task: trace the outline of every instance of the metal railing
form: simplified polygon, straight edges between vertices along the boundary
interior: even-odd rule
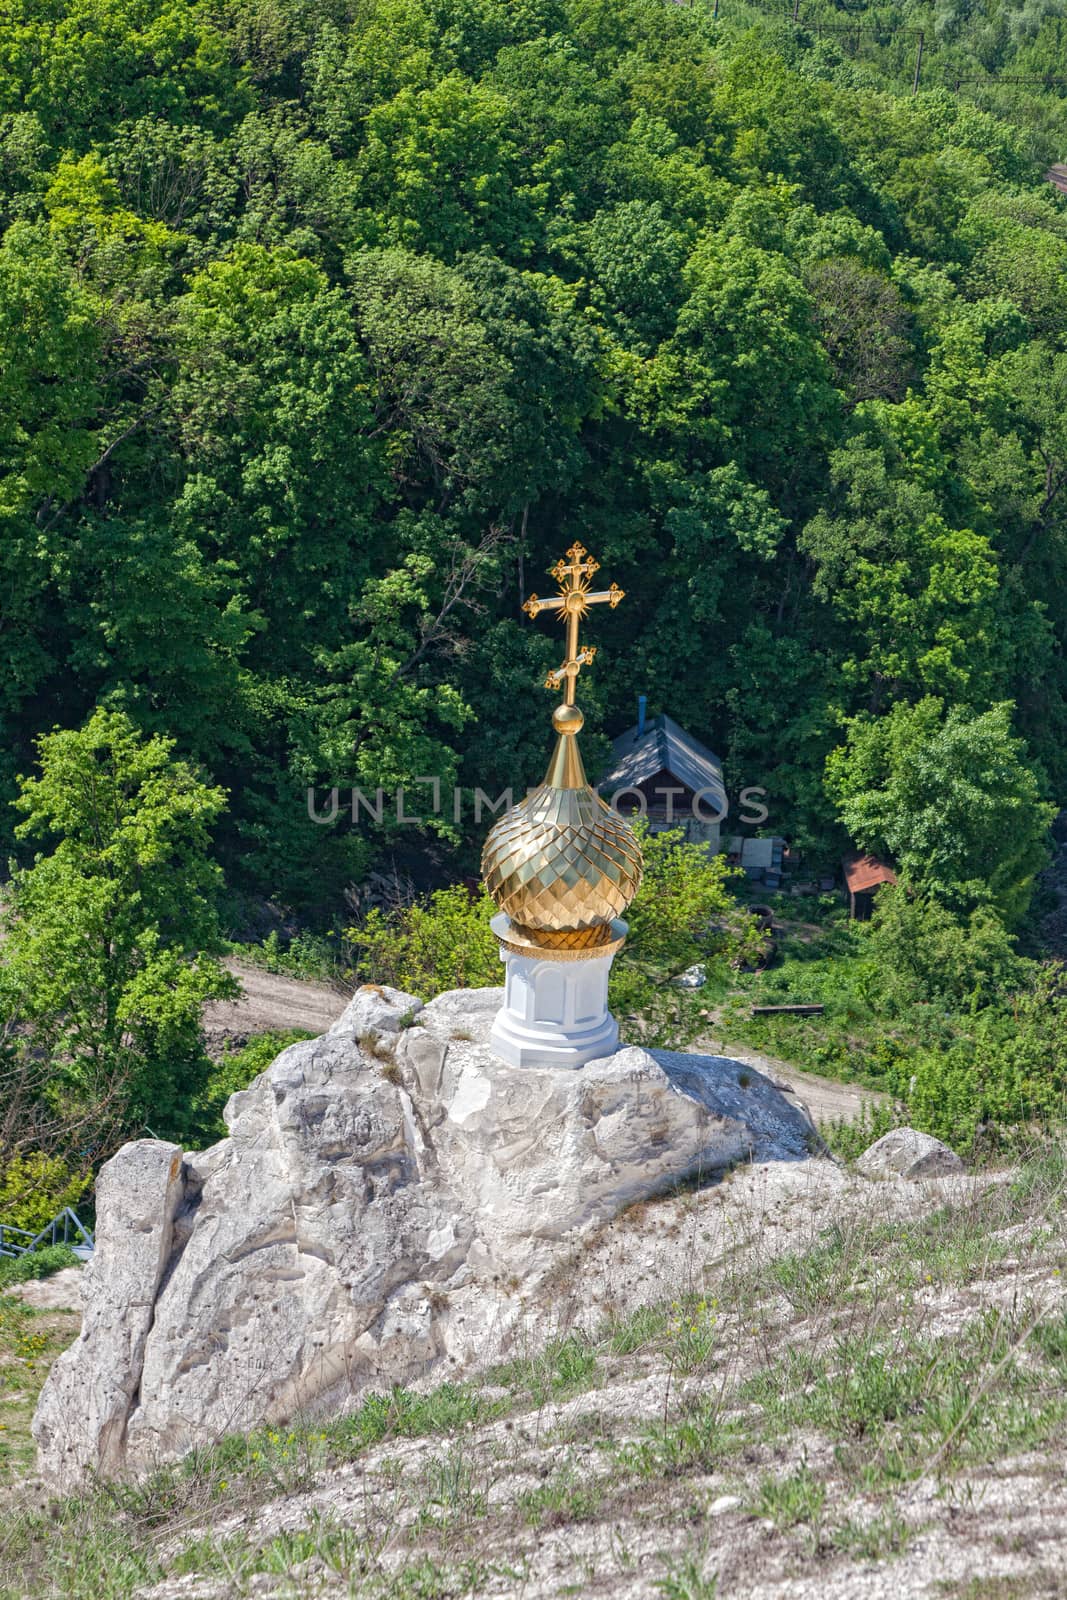
[[[70,1207],[65,1207],[37,1233],[8,1224],[0,1224],[0,1257],[18,1257],[36,1249],[59,1244],[68,1245],[81,1259],[87,1259],[94,1251],[94,1237]]]

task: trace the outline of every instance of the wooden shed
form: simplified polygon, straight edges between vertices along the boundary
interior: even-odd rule
[[[651,832],[680,828],[689,840],[706,844],[715,853],[720,847],[720,822],[727,814],[728,804],[720,759],[664,713],[648,720],[643,718],[613,741],[611,764],[597,785],[600,792],[623,815],[646,814]]]
[[[873,912],[875,895],[881,884],[897,884],[897,876],[886,863],[869,854],[853,853],[843,858],[842,862],[849,899],[850,918],[863,921],[869,920]]]

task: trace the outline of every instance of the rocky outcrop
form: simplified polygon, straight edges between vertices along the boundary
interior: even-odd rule
[[[811,1125],[765,1076],[728,1059],[626,1048],[580,1069],[516,1069],[498,1062],[485,1043],[502,991],[453,991],[426,1005],[391,989],[362,989],[327,1035],[293,1045],[226,1108],[229,1137],[204,1153],[187,1154],[155,1140],[126,1145],[102,1171],[98,1185],[97,1251],[85,1280],[86,1314],[81,1338],[56,1363],[43,1391],[34,1424],[43,1475],[53,1487],[71,1487],[85,1474],[144,1470],[234,1430],[351,1404],[365,1390],[428,1377],[443,1379],[498,1355],[518,1314],[518,1285],[528,1292],[585,1228],[689,1175],[715,1172],[743,1159],[799,1159],[808,1153]]]
[[[33,1423],[42,1461],[63,1464],[71,1425],[92,1447],[86,1458],[102,1475],[115,1472],[124,1465],[127,1420],[137,1403],[141,1372],[157,1294],[173,1248],[174,1218],[183,1196],[181,1147],[161,1141],[141,1140],[128,1144],[101,1170],[96,1185],[97,1212],[96,1247],[83,1284],[85,1307],[81,1337],[62,1359],[77,1376],[76,1417],[70,1416],[70,1383],[48,1383]],[[78,1362],[73,1358],[79,1349],[97,1356]]]
[[[963,1161],[949,1146],[931,1136],[907,1127],[900,1127],[890,1131],[875,1142],[856,1160],[857,1169],[867,1178],[898,1177],[913,1181],[962,1173],[965,1169]]]

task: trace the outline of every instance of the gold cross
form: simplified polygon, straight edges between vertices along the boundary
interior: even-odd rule
[[[556,689],[565,681],[564,704],[575,704],[576,681],[582,666],[590,664],[595,657],[596,647],[579,647],[578,636],[579,624],[592,604],[606,602],[614,609],[624,597],[624,592],[613,582],[608,590],[590,591],[588,581],[599,568],[599,563],[590,558],[582,545],[576,542],[567,552],[568,561],[559,560],[550,571],[560,586],[560,595],[542,600],[535,593],[525,602],[523,608],[533,619],[542,611],[558,611],[567,626],[566,659],[562,665],[547,675],[545,687]]]

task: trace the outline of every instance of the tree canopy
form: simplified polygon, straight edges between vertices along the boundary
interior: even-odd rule
[[[1064,103],[1055,88],[974,103],[952,74],[1049,71],[1063,24],[1056,8],[938,7],[921,90],[912,97],[907,36],[871,5],[869,48],[816,32],[822,0],[792,29],[743,0],[680,7],[653,0],[250,0],[222,9],[196,0],[25,0],[7,10],[0,56],[0,635],[0,799],[11,801],[41,735],[119,716],[230,799],[209,825],[230,883],[304,911],[332,907],[384,852],[400,851],[429,884],[471,868],[479,831],[445,807],[419,830],[341,816],[329,830],[308,820],[306,790],[440,783],[518,792],[544,762],[546,704],[534,689],[559,640],[521,620],[520,605],[570,539],[581,538],[630,598],[596,628],[608,668],[582,681],[592,737],[628,725],[639,692],[725,756],[730,783],[768,788],[771,826],[829,858],[852,836],[914,861],[927,889],[1020,913],[1048,812],[1065,774],[1067,567],[1067,205],[1043,179],[1044,163],[1064,153]],[[959,790],[944,841],[926,816],[939,762]],[[963,793],[978,749],[996,793],[980,821]],[[933,719],[928,767],[902,772],[903,746]]]

